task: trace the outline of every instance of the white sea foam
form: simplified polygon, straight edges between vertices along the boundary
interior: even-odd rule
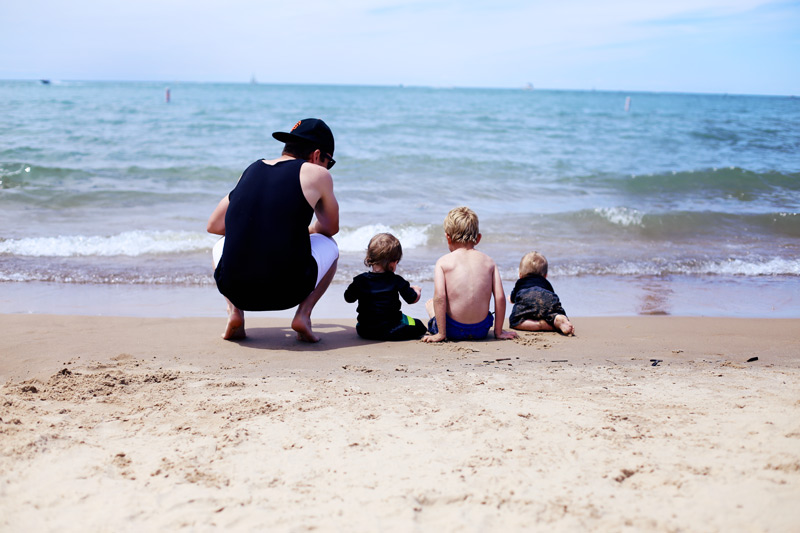
[[[637,210],[624,207],[614,207],[610,208],[597,208],[593,211],[613,224],[623,226],[638,226],[642,224],[643,214]]]
[[[390,233],[397,237],[400,241],[404,250],[412,249],[418,247],[426,245],[428,240],[427,231],[430,225],[412,226],[403,226],[394,228],[381,224],[373,224],[350,229],[341,229],[339,234],[335,236],[341,252],[365,252],[371,238],[378,233]]]
[[[710,263],[700,266],[700,271],[707,270],[702,273],[710,273],[724,275],[760,276],[777,275],[796,275],[800,276],[800,260],[790,260],[779,258],[772,258],[774,259],[763,261],[746,261],[738,259],[732,259],[727,261]]]
[[[0,253],[18,256],[39,257],[138,256],[148,254],[170,254],[202,251],[210,249],[218,237],[198,232],[174,231],[149,231],[137,230],[108,236],[92,235],[61,235],[53,237],[42,237],[0,240]],[[386,232],[394,234],[401,242],[405,249],[412,249],[427,244],[427,225],[415,226],[392,227],[380,224],[374,224],[351,229],[344,229],[335,237],[342,252],[364,252],[371,237],[377,233]]]
[[[9,254],[19,256],[42,257],[107,256],[138,256],[146,254],[165,254],[200,251],[210,249],[217,238],[204,233],[180,231],[143,231],[137,230],[106,236],[69,235],[65,236],[10,239],[0,242],[0,254]]]
[[[577,276],[597,275],[602,276],[620,276],[624,277],[681,275],[698,276],[738,276],[747,277],[770,276],[800,276],[800,259],[789,260],[780,258],[766,258],[750,260],[735,259],[707,261],[622,261],[616,264],[587,264],[575,263],[552,268],[553,275],[570,277]]]

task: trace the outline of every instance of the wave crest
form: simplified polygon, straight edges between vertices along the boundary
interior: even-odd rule
[[[383,224],[372,224],[353,228],[346,228],[341,230],[339,234],[335,236],[341,252],[365,252],[370,240],[375,234],[382,233],[390,233],[399,239],[404,250],[425,246],[428,242],[428,230],[433,226],[429,225],[409,225],[399,226],[394,228]]]
[[[627,227],[634,226],[642,226],[644,214],[637,210],[624,207],[614,207],[610,208],[598,208],[594,209],[594,212],[610,223],[615,225]]]
[[[0,241],[0,254],[35,257],[136,256],[151,254],[169,254],[204,251],[210,249],[216,240],[214,236],[195,232],[177,231],[145,231],[137,230],[109,236],[89,236],[81,235],[11,239]]]

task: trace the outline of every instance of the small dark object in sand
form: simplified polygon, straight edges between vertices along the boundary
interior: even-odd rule
[[[505,361],[512,360],[509,358],[500,358],[495,360],[498,362],[503,361]]]
[[[751,357],[745,362],[751,362],[758,361],[759,358],[757,357]]]
[[[656,366],[661,362],[663,362],[663,360],[657,359],[651,359],[652,365],[650,366]]]
[[[550,362],[568,362],[568,360],[553,360]]]

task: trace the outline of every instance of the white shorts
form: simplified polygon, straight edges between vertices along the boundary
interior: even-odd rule
[[[338,246],[334,239],[318,233],[309,234],[312,254],[317,263],[318,271],[315,287],[319,284],[321,280],[328,272],[339,256],[339,251]]]
[[[339,256],[338,244],[331,238],[324,235],[315,233],[310,235],[311,253],[317,264],[318,270],[315,288],[324,276],[330,269]],[[212,249],[212,258],[215,270],[221,258],[224,246],[225,237],[221,237],[215,244]]]

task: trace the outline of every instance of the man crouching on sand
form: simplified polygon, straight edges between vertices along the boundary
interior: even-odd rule
[[[481,240],[477,215],[467,207],[457,207],[449,212],[444,221],[444,229],[450,253],[436,261],[434,275],[434,298],[425,303],[430,318],[428,328],[431,335],[422,338],[426,342],[439,342],[445,340],[478,340],[486,338],[494,320],[494,334],[496,339],[512,339],[518,336],[515,332],[509,332],[502,329],[505,318],[505,295],[498,269],[494,261],[487,255],[474,248]],[[493,296],[495,304],[495,315],[493,319],[489,309]]]
[[[275,159],[256,161],[245,170],[234,189],[222,199],[209,218],[207,232],[224,236],[213,247],[214,275],[218,289],[228,302],[228,322],[222,337],[228,340],[245,338],[244,311],[284,310],[298,305],[291,326],[300,341],[319,342],[312,330],[310,313],[330,284],[336,271],[339,252],[337,244],[332,238],[339,230],[339,207],[333,191],[333,183],[329,169],[333,166],[334,140],[331,130],[322,120],[310,118],[297,122],[290,133],[274,132],[273,138],[285,143],[281,156]],[[313,214],[317,219],[311,224]]]

